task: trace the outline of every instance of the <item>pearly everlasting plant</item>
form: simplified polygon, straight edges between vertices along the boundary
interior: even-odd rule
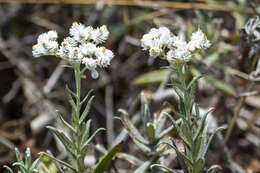
[[[42,34],[38,37],[37,44],[32,47],[33,49],[32,53],[34,57],[38,57],[42,56],[51,55],[61,58],[69,62],[78,62],[85,65],[86,69],[91,71],[92,78],[98,78],[99,75],[97,71],[97,66],[102,68],[106,67],[110,65],[110,61],[113,59],[114,55],[112,51],[107,49],[103,46],[100,45],[105,42],[109,36],[109,32],[106,25],[100,27],[94,28],[91,26],[86,26],[80,23],[74,22],[71,27],[69,31],[70,36],[66,37],[60,45],[57,41],[58,35],[56,31],[51,31]]]
[[[68,63],[67,67],[74,69],[74,73],[76,88],[76,92],[72,91],[67,85],[65,92],[66,97],[72,108],[71,118],[72,122],[71,123],[66,121],[59,112],[57,112],[58,116],[63,124],[70,130],[71,136],[67,136],[60,130],[51,126],[46,127],[52,131],[65,147],[68,157],[68,161],[62,161],[47,153],[41,153],[47,156],[59,164],[67,168],[66,172],[79,173],[101,173],[105,171],[113,157],[120,147],[120,145],[115,146],[113,149],[104,156],[93,171],[84,164],[84,160],[87,152],[88,147],[91,141],[99,131],[106,129],[102,128],[98,128],[91,136],[90,130],[91,120],[86,120],[94,96],[90,96],[91,91],[82,100],[81,95],[81,79],[84,78],[84,74],[86,70],[90,70],[92,78],[98,78],[99,75],[97,71],[98,67],[104,68],[109,66],[112,59],[113,59],[114,55],[112,51],[107,49],[100,44],[104,43],[108,38],[109,32],[106,25],[95,28],[74,22],[69,31],[69,36],[64,39],[60,45],[57,41],[58,35],[56,31],[51,31],[42,34],[38,37],[37,44],[32,47],[32,52],[34,57],[46,56],[48,55],[55,56],[64,60]],[[85,109],[82,109],[84,105]]]
[[[180,37],[173,35],[165,26],[158,29],[152,29],[146,34],[145,34],[141,40],[141,45],[143,49],[149,51],[150,56],[155,57],[160,57],[167,60],[170,64],[170,68],[172,68],[177,75],[178,80],[174,81],[172,85],[179,98],[179,105],[178,109],[172,108],[173,116],[166,112],[162,113],[171,120],[173,129],[174,129],[181,140],[184,147],[184,152],[179,148],[174,139],[170,142],[162,141],[156,145],[162,145],[166,144],[175,150],[176,154],[184,173],[201,173],[203,172],[206,159],[206,154],[209,148],[211,142],[216,132],[223,129],[222,127],[216,129],[209,139],[207,133],[207,126],[205,122],[206,119],[211,110],[201,116],[201,114],[198,106],[195,102],[195,82],[203,76],[194,77],[191,81],[188,81],[189,71],[189,63],[194,53],[199,52],[200,50],[209,48],[211,44],[203,32],[199,29],[191,35],[190,41],[188,43]],[[169,172],[175,173],[177,171],[159,164],[154,164],[150,167],[158,167]],[[206,171],[210,173],[217,166],[212,166]]]

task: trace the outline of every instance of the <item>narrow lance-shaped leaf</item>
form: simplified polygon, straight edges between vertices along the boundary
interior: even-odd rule
[[[149,147],[135,139],[133,139],[133,141],[139,149],[145,153],[145,154],[149,155],[152,151]]]
[[[155,140],[155,128],[153,124],[151,123],[147,123],[147,129],[148,137],[151,143],[152,142]]]
[[[31,165],[31,155],[30,148],[26,148],[25,155],[25,166],[28,171]]]
[[[170,119],[174,126],[179,136],[183,141],[190,149],[191,145],[191,143],[190,145],[189,140],[187,140],[185,136],[174,119],[173,119],[171,115],[166,112],[164,112],[164,116],[165,115]]]
[[[203,158],[199,158],[201,159],[197,160],[195,164],[193,169],[193,173],[202,173],[202,172],[204,165],[204,159]]]
[[[86,140],[87,142],[87,138],[88,139],[90,134],[90,130],[91,120],[88,120],[86,124],[85,123],[85,128],[84,129],[86,130],[82,131],[83,135],[82,137],[82,141],[81,145],[83,145]]]
[[[139,141],[144,144],[148,145],[149,143],[150,142],[143,137],[132,123],[131,120],[129,120],[127,112],[121,109],[117,110],[122,113],[123,116],[124,114],[124,120],[123,120],[119,118],[116,119],[118,119],[122,122],[125,128],[128,132],[131,138],[134,139],[138,140]]]
[[[151,117],[149,109],[147,100],[144,93],[142,91],[141,96],[141,113],[143,125],[145,127],[149,121],[150,123],[151,121]]]
[[[80,124],[84,121],[88,114],[90,110],[92,102],[94,98],[94,96],[92,96],[88,102],[80,118],[79,122]]]
[[[80,105],[84,104],[87,99],[88,99],[90,95],[93,91],[93,89],[91,89],[80,103]]]
[[[207,171],[206,173],[211,173],[216,169],[220,169],[221,170],[222,169],[221,166],[217,165],[212,165]]]
[[[23,172],[21,173],[27,173],[28,172],[24,164],[20,162],[16,162],[11,165],[13,166],[19,166],[20,170]]]
[[[21,155],[18,149],[16,147],[15,150],[17,161],[22,163],[23,165],[24,163],[22,159]]]
[[[165,115],[164,117],[162,113],[161,113],[156,124],[155,132],[155,136],[156,140],[157,138],[162,131],[163,131],[165,124],[166,120]]]
[[[225,127],[223,126],[219,127],[218,127],[210,137],[207,144],[205,149],[203,153],[203,157],[205,157],[206,154],[213,139],[216,134],[220,131],[225,129]]]
[[[66,97],[68,101],[71,105],[74,111],[78,110],[77,109],[76,105],[71,95],[69,87],[66,85],[65,92]]]
[[[157,167],[165,169],[168,173],[178,173],[172,169],[169,168],[163,165],[157,164],[153,164],[152,166],[151,164],[151,169],[154,169],[154,167]]]
[[[76,158],[75,151],[75,144],[72,143],[70,139],[69,140],[67,136],[66,138],[66,135],[62,132],[53,127],[49,126],[46,127],[51,130],[59,139],[63,144],[67,151],[68,152],[75,158]]]
[[[143,161],[136,157],[127,153],[123,153],[119,152],[121,153],[117,153],[117,158],[122,159],[127,161],[133,165],[139,165],[143,164]]]
[[[179,155],[184,161],[185,159],[185,162],[189,164],[191,167],[193,164],[194,163],[181,152],[173,145],[167,142],[163,141],[164,142],[161,142],[157,145],[166,144],[172,148],[174,149],[178,156]]]
[[[5,165],[4,164],[3,168],[7,169],[9,172],[14,173],[12,169],[9,167]]]
[[[116,153],[120,150],[121,146],[121,144],[119,144],[117,145],[110,150],[104,157],[100,160],[92,173],[102,173],[106,171],[106,170],[109,166],[112,160]]]
[[[75,129],[65,120],[63,118],[60,112],[58,111],[56,111],[57,114],[60,119],[63,123],[65,125],[69,128],[72,132],[77,133]]]
[[[204,114],[199,126],[194,137],[193,136],[193,141],[196,141],[198,137],[203,129],[204,125],[205,127],[205,122],[207,117],[209,114],[210,113],[215,109],[213,108],[210,109]]]
[[[43,154],[39,154],[41,155],[32,163],[31,168],[31,172],[35,171],[33,170],[36,169],[37,169],[40,162],[42,158]]]
[[[150,167],[152,163],[152,161],[147,161],[145,162],[134,171],[134,173],[146,173],[147,171]]]
[[[206,76],[204,75],[198,75],[200,76],[193,77],[192,81],[189,83],[187,89],[189,90],[194,84],[195,86],[195,82],[196,82],[201,78]]]
[[[101,131],[105,131],[107,129],[101,128],[100,128],[96,130],[88,139],[83,145],[81,148],[81,150],[84,150],[82,151],[86,150],[89,144],[96,135],[97,133]]]

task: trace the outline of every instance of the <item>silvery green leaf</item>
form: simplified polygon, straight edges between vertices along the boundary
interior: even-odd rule
[[[25,173],[27,173],[28,172],[24,164],[20,162],[16,162],[11,165],[13,166],[19,166],[20,170]]]
[[[60,112],[58,111],[56,111],[57,114],[60,119],[63,123],[65,125],[73,132],[76,133],[76,130],[65,120],[63,118]]]
[[[128,132],[129,136],[133,139],[135,139],[144,144],[148,145],[149,143],[149,141],[144,138],[139,132],[135,126],[133,124],[129,118],[127,112],[121,109],[117,110],[120,112],[121,112],[124,117],[124,119],[117,118],[123,123],[123,124],[125,128]]]
[[[86,124],[84,125],[83,123],[83,127],[84,126],[86,127],[82,128],[86,130],[82,131],[83,136],[82,137],[82,144],[81,144],[82,146],[84,142],[88,139],[90,134],[90,130],[91,120],[88,120]]]
[[[71,93],[69,88],[66,84],[65,93],[65,95],[68,101],[71,105],[74,111],[76,111],[77,108],[75,103],[71,95]]]
[[[51,130],[59,139],[63,144],[67,151],[68,152],[75,158],[76,158],[75,149],[76,148],[75,145],[75,143],[74,145],[72,141],[71,143],[71,140],[67,137],[66,136],[64,133],[53,127],[49,126],[46,127]]]
[[[204,126],[205,126],[205,122],[207,117],[209,114],[210,113],[215,109],[213,108],[210,109],[204,114],[199,126],[193,138],[193,141],[196,141],[201,132],[202,131]]]
[[[87,99],[88,99],[90,95],[93,91],[93,89],[91,89],[80,103],[80,105],[84,104]]]
[[[177,155],[182,158],[185,162],[191,166],[193,165],[193,162],[181,152],[178,150],[178,148],[171,144],[167,142],[163,141],[164,142],[161,142],[157,145],[166,144],[170,146],[170,147],[174,149]]]
[[[80,118],[79,123],[80,124],[84,121],[88,114],[90,110],[92,102],[94,98],[94,96],[92,96],[88,102]]]
[[[36,169],[37,168],[40,162],[42,155],[42,153],[39,158],[38,158],[32,163],[31,168],[32,173],[33,172],[35,168]]]
[[[165,115],[170,119],[174,126],[179,136],[188,147],[191,148],[191,144],[190,144],[188,139],[186,139],[185,135],[183,133],[179,127],[179,126],[172,116],[166,112],[164,112],[164,116]]]
[[[214,173],[212,172],[216,169],[220,169],[221,170],[222,169],[221,166],[217,165],[212,165],[207,171],[206,173]]]
[[[121,144],[119,144],[114,147],[104,156],[103,157],[97,164],[97,165],[92,173],[102,173],[106,171],[106,170],[109,166],[112,160],[116,153],[120,150],[121,146]]]
[[[200,157],[205,158],[203,156],[205,152],[207,145],[207,132],[208,126],[206,125],[203,130],[202,134],[201,139],[200,149],[198,157]]]
[[[117,158],[123,159],[134,165],[140,165],[144,163],[143,161],[134,156],[127,153],[117,153]]]
[[[25,155],[25,166],[28,171],[31,165],[31,155],[30,148],[26,148]]]
[[[201,145],[202,137],[198,137],[198,138],[195,142],[195,144],[192,155],[193,155],[193,160],[196,160],[200,150]]]
[[[147,123],[147,127],[148,139],[151,141],[149,142],[153,142],[155,138],[155,129],[153,124],[151,123]]]
[[[6,169],[11,173],[14,173],[12,169],[9,167],[5,165],[2,167]]]
[[[219,126],[221,127],[218,127],[210,137],[204,151],[202,156],[205,157],[206,154],[213,139],[217,132],[218,132],[227,128],[223,126]]]
[[[195,114],[195,119],[193,120],[192,127],[195,125],[196,126],[198,121],[200,118],[200,112],[198,104],[194,104],[195,110],[196,116]]]
[[[152,164],[151,167],[152,170],[154,167],[157,167],[165,169],[167,172],[168,173],[176,173],[176,171],[174,171],[174,170],[167,167],[163,165],[159,164]]]
[[[181,127],[182,134],[186,137],[185,138],[190,145],[193,143],[192,138],[192,134],[191,130],[186,122],[184,122]]]
[[[172,125],[163,131],[157,136],[156,137],[157,140],[159,140],[169,133],[175,128],[174,125]]]
[[[134,172],[135,173],[147,173],[147,172],[150,167],[152,163],[152,161],[147,161],[145,162],[137,168]]]
[[[141,96],[141,114],[144,127],[145,126],[146,126],[148,122],[151,122],[151,117],[149,109],[147,100],[144,93],[142,91]]]
[[[149,147],[135,139],[133,139],[133,141],[139,149],[140,149],[145,153],[148,155],[153,151],[149,148]]]
[[[157,139],[159,138],[157,138],[162,131],[163,131],[165,124],[166,120],[165,116],[161,113],[159,117],[157,122],[156,123],[155,134],[155,138]]]
[[[195,82],[196,82],[201,78],[205,76],[206,75],[198,75],[200,76],[193,77],[192,81],[189,83],[187,89],[189,90],[194,84],[195,86]]]
[[[193,173],[202,173],[202,172],[204,165],[204,159],[203,158],[199,158],[196,162],[193,169]]]
[[[96,130],[88,139],[81,147],[81,150],[85,152],[85,151],[87,148],[89,144],[96,135],[97,133],[101,131],[105,131],[107,129],[101,128],[100,128]]]
[[[24,164],[23,160],[22,159],[21,155],[18,149],[16,147],[15,149],[16,157],[18,162],[20,162]]]

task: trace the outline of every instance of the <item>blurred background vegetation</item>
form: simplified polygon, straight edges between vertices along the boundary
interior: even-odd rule
[[[222,139],[226,136],[226,130],[220,134],[219,139],[214,142],[208,155],[208,164],[217,163],[223,167],[222,172],[239,172],[255,173],[260,172],[260,115],[260,95],[241,97],[243,93],[251,91],[259,91],[260,87],[256,84],[249,87],[251,83],[248,79],[249,74],[255,69],[256,61],[259,56],[260,49],[254,48],[258,44],[253,44],[242,29],[249,18],[259,15],[260,11],[260,0],[186,0],[181,1],[111,0],[26,0],[22,1],[0,0],[0,77],[1,81],[0,90],[0,172],[4,172],[1,165],[13,163],[15,159],[14,146],[23,152],[26,147],[30,147],[34,158],[41,151],[49,150],[61,159],[65,157],[63,148],[45,127],[48,123],[63,128],[54,113],[57,108],[69,119],[69,104],[65,101],[64,88],[66,82],[73,88],[74,84],[72,73],[69,69],[63,68],[64,62],[52,57],[33,58],[31,53],[32,45],[36,43],[38,35],[49,30],[56,30],[59,34],[61,39],[65,37],[72,22],[76,21],[89,25],[98,26],[106,24],[111,34],[105,46],[113,51],[115,55],[110,67],[102,71],[99,80],[93,80],[87,71],[87,80],[83,80],[83,94],[87,93],[90,89],[94,89],[95,99],[91,111],[92,126],[93,131],[99,127],[106,127],[108,132],[97,134],[94,144],[100,144],[89,151],[91,160],[93,155],[103,155],[101,151],[108,149],[116,142],[123,140],[125,145],[121,150],[142,158],[147,156],[142,155],[122,131],[123,127],[120,122],[112,118],[119,115],[117,109],[122,108],[128,111],[136,126],[141,126],[140,119],[140,94],[142,90],[148,99],[151,111],[156,114],[166,106],[162,104],[165,100],[176,106],[176,100],[167,83],[169,71],[160,67],[167,66],[165,61],[158,59],[151,59],[147,53],[141,50],[139,41],[143,34],[153,27],[166,26],[176,34],[181,34],[188,37],[194,31],[201,28],[212,42],[212,46],[208,51],[194,57],[192,64],[192,75],[207,74],[206,78],[198,81],[196,100],[202,108],[216,107],[212,119],[213,125],[225,124],[229,127],[233,116],[236,112],[238,103],[244,98],[234,128],[224,144]],[[131,173],[135,169],[134,165],[119,157],[115,160],[113,168],[109,172]],[[169,155],[167,162],[170,167],[178,168],[176,157]],[[228,164],[234,164],[234,170],[226,169]],[[254,49],[254,56],[249,53]],[[50,164],[47,158],[46,164]]]

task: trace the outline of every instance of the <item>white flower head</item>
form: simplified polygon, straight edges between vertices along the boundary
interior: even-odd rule
[[[34,57],[38,57],[46,55],[53,55],[57,52],[58,48],[58,44],[56,40],[57,40],[57,35],[56,31],[49,31],[49,32],[41,34],[38,38],[37,40],[37,44],[32,47],[33,50],[32,51]]]
[[[106,25],[101,26],[103,27],[99,27],[93,30],[92,33],[91,37],[94,42],[98,44],[102,43],[106,41],[109,35],[109,32]]]
[[[82,60],[82,64],[83,64],[90,70],[95,70],[97,66],[97,63],[95,59],[91,58],[83,58]]]
[[[83,55],[84,56],[93,56],[95,53],[97,48],[95,44],[91,43],[87,43],[82,45],[81,46],[80,48]]]
[[[201,30],[202,29],[198,29],[198,31],[197,31],[193,33],[192,33],[190,42],[188,44],[188,49],[191,51],[195,51],[197,49],[206,49],[210,47],[211,45],[210,41],[208,40],[206,36]]]
[[[48,39],[52,41],[56,41],[58,37],[58,35],[56,31],[52,30],[50,31],[48,31],[47,34]]]
[[[162,48],[156,47],[151,47],[149,51],[150,56],[155,58],[159,56],[162,50],[160,49]]]
[[[68,58],[69,57],[69,53],[72,48],[77,46],[77,45],[76,41],[72,38],[70,37],[66,37],[61,44],[59,48],[59,50],[58,55],[62,57]]]
[[[113,59],[114,55],[112,51],[107,49],[104,47],[98,47],[96,53],[95,53],[97,60],[99,66],[102,67],[108,67],[106,66],[110,65],[110,61]]]
[[[70,29],[70,34],[73,38],[75,40],[80,43],[83,43],[90,38],[91,32],[91,27],[87,27],[84,25],[80,23],[74,22],[73,23]]]
[[[146,50],[150,49],[150,53],[152,47],[162,48],[162,47],[167,45],[169,41],[170,37],[171,34],[169,29],[165,27],[160,27],[159,29],[153,28],[146,34],[144,35],[143,36],[141,40],[141,46],[142,46],[144,50]]]
[[[183,49],[174,49],[176,50],[172,50],[168,51],[168,52],[166,56],[168,61],[171,62],[175,62],[177,60],[181,61],[186,62],[190,61],[191,57],[191,55],[187,50]]]
[[[70,61],[74,61],[81,62],[83,57],[83,56],[79,48],[77,47],[69,47],[69,52],[68,56]]]

